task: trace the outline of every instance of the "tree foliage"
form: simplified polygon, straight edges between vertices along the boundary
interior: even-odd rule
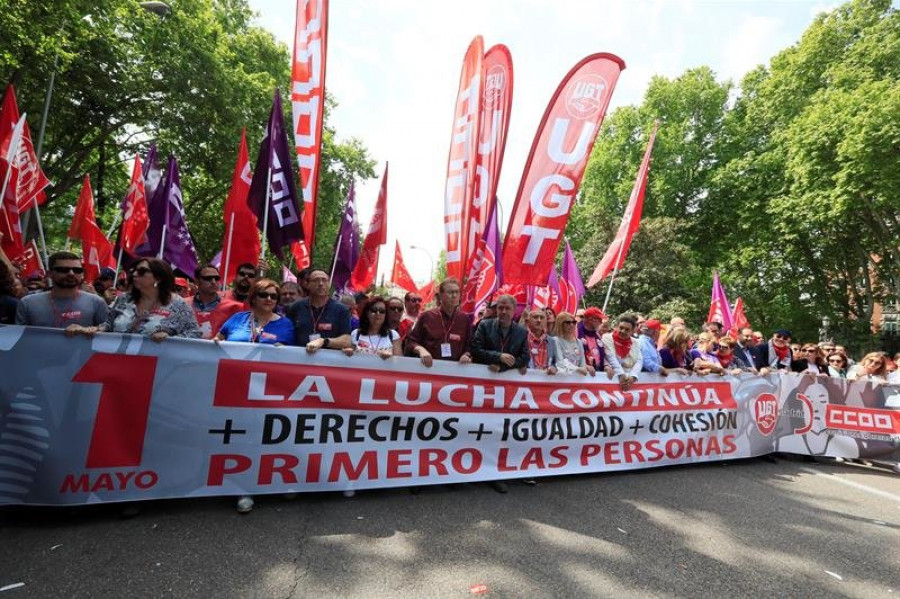
[[[900,56],[900,15],[887,0],[854,0],[816,19],[797,43],[746,75],[736,91],[730,82],[719,82],[708,68],[693,69],[674,79],[654,78],[641,105],[621,108],[609,116],[595,145],[569,232],[585,266],[595,263],[616,231],[654,118],[661,121],[644,208],[645,221],[615,286],[613,305],[647,311],[645,297],[665,302],[669,296],[684,299],[687,315],[705,315],[713,269],[717,269],[732,298],[743,297],[752,324],[769,329],[789,325],[801,338],[814,339],[824,315],[839,325],[839,339],[865,345],[874,304],[900,300]],[[663,246],[646,242],[646,234],[670,235]],[[660,231],[655,218],[675,219]]]
[[[210,258],[221,246],[221,210],[229,188],[242,127],[246,128],[252,161],[266,122],[274,88],[282,89],[286,123],[291,123],[289,97],[290,65],[288,48],[265,30],[252,24],[253,14],[245,0],[170,0],[171,12],[163,18],[141,9],[137,0],[56,0],[52,2],[0,0],[0,14],[4,14],[4,27],[0,29],[0,74],[16,85],[21,111],[27,111],[35,138],[47,83],[55,70],[55,86],[47,125],[42,164],[53,184],[44,223],[54,245],[60,245],[84,173],[92,175],[101,220],[108,225],[127,186],[131,159],[155,141],[163,157],[173,153],[179,160],[188,222],[201,255]],[[374,165],[359,141],[338,143],[331,128],[325,136],[320,198],[320,227],[313,259],[329,262],[336,222],[351,178],[372,178]]]

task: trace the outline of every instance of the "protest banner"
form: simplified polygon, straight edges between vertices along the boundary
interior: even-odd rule
[[[310,356],[301,348],[169,339],[159,344],[138,336],[113,334],[67,340],[59,330],[9,326],[0,330],[0,504],[65,505],[166,498],[360,489],[614,471],[761,456],[771,452],[900,460],[900,388],[801,375],[684,377],[645,375],[627,392],[604,377],[548,376],[540,372],[492,374],[485,366],[436,361],[430,370],[408,357],[388,359],[323,350]]]

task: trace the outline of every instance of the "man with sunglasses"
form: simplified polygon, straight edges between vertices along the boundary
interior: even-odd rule
[[[420,294],[416,292],[407,292],[404,297],[404,304],[405,312],[399,326],[399,333],[401,337],[401,341],[403,341],[418,319],[422,305],[422,298]]]
[[[753,348],[754,365],[760,373],[764,375],[773,370],[791,372],[793,363],[793,358],[790,344],[792,335],[790,331],[785,329],[780,329],[775,331],[769,342],[759,344]]]
[[[52,286],[49,291],[38,293],[24,297],[18,306],[15,324],[65,329],[67,336],[71,336],[87,327],[95,327],[105,323],[108,315],[108,306],[102,298],[92,293],[86,293],[79,290],[84,282],[84,270],[81,258],[76,254],[69,252],[56,252],[49,257],[49,274]]]
[[[202,339],[212,339],[219,331],[224,322],[233,315],[244,310],[244,303],[222,297],[219,292],[221,278],[218,269],[211,264],[205,264],[195,269],[195,278],[198,292],[190,303],[201,330]]]
[[[242,304],[242,308],[244,311],[251,309],[248,302],[251,289],[253,284],[257,279],[257,267],[250,263],[242,263],[237,267],[235,277],[232,284],[232,288],[225,292],[223,298],[229,300],[238,302]]]

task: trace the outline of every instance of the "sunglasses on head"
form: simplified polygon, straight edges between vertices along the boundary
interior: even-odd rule
[[[209,275],[205,276],[201,276],[199,277],[201,280],[209,282],[214,281],[219,281],[221,280],[221,276],[217,275]]]
[[[56,266],[51,269],[58,274],[66,274],[71,273],[79,275],[84,273],[84,267],[70,267]]]
[[[260,292],[256,294],[256,298],[265,299],[277,300],[279,295],[275,292]]]
[[[139,268],[135,268],[132,272],[134,276],[142,277],[148,273],[152,272],[150,268],[146,267],[137,267]]]

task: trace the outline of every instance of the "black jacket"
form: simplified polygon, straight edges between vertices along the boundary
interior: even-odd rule
[[[501,372],[513,368],[518,369],[529,366],[530,354],[527,339],[527,330],[522,326],[512,323],[505,338],[501,338],[500,332],[499,319],[493,318],[480,321],[475,332],[472,344],[472,352],[473,358],[476,363],[499,366]],[[516,360],[513,367],[507,366],[500,361],[501,352],[515,356]]]
[[[773,342],[770,341],[756,346],[752,349],[755,361],[755,367],[758,369],[767,368],[771,368],[770,360],[774,355],[774,349],[771,347]],[[776,369],[781,370],[786,370],[790,371],[792,369],[793,361],[790,349],[788,353],[787,364],[782,363],[776,364]]]

